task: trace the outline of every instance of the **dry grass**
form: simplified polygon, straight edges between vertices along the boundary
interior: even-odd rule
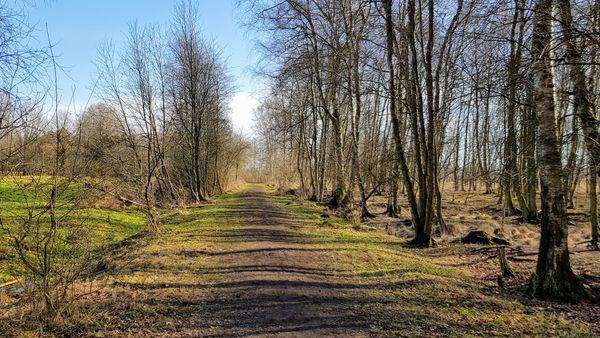
[[[539,226],[532,224],[519,222],[519,216],[504,216],[502,206],[497,203],[498,199],[496,195],[479,192],[470,192],[456,191],[445,189],[443,207],[445,220],[454,230],[451,234],[440,234],[437,238],[443,242],[450,242],[464,235],[472,230],[483,230],[489,233],[502,232],[505,238],[510,241],[513,246],[521,248],[526,251],[537,251],[539,244]],[[365,221],[365,225],[371,228],[389,233],[402,238],[411,238],[414,233],[412,227],[405,225],[410,223],[410,215],[406,199],[400,199],[402,211],[401,219],[391,218],[381,215],[385,210],[387,198],[383,196],[375,196],[370,200],[369,208],[377,217]],[[587,244],[582,242],[591,240],[591,231],[588,205],[589,199],[583,187],[576,192],[574,200],[575,208],[569,210],[571,225],[569,229],[569,245],[572,250],[584,250]]]
[[[531,261],[514,264],[517,276],[507,289],[499,289],[494,282],[498,269],[497,262],[471,252],[476,246],[448,245],[426,250],[405,248],[405,239],[375,231],[354,231],[349,223],[334,217],[324,218],[319,207],[294,201],[289,196],[277,196],[269,187],[248,185],[234,193],[223,196],[213,204],[194,209],[181,210],[168,216],[159,236],[137,247],[116,262],[118,273],[110,279],[109,286],[80,301],[72,315],[46,329],[44,335],[127,336],[423,336],[597,336],[600,332],[596,307],[587,303],[578,306],[530,301],[523,298],[519,290],[532,266]],[[0,313],[0,335],[39,335],[38,329],[18,320],[23,309],[17,306]],[[597,271],[597,257],[585,260],[587,269]]]

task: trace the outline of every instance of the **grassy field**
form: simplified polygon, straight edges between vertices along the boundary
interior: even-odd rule
[[[211,204],[200,207],[178,210],[165,217],[159,235],[142,239],[118,262],[107,286],[79,301],[71,316],[54,325],[48,334],[98,336],[339,336],[558,336],[591,337],[600,335],[597,306],[587,303],[576,305],[530,300],[523,296],[522,290],[534,264],[527,261],[513,265],[518,276],[501,290],[494,280],[499,271],[497,261],[472,252],[479,246],[446,243],[435,249],[415,249],[406,247],[406,239],[376,231],[353,231],[349,223],[334,216],[324,216],[322,207],[276,194],[272,188],[260,185],[247,185],[241,189],[218,198]],[[18,308],[10,308],[0,317],[1,331],[26,335],[36,329],[17,320]]]
[[[107,208],[91,207],[86,204],[100,197],[99,193],[91,189],[84,188],[79,184],[74,184],[61,190],[58,195],[57,214],[61,219],[60,223],[62,228],[66,230],[70,227],[77,227],[85,230],[86,241],[89,240],[92,248],[99,250],[122,240],[139,232],[144,228],[146,219],[143,213],[133,208]],[[0,284],[18,278],[23,272],[17,263],[15,253],[11,250],[7,236],[6,229],[13,230],[17,229],[28,216],[29,210],[35,214],[43,211],[48,204],[49,196],[49,177],[6,177],[0,180],[0,218],[5,229],[0,233]],[[47,216],[40,219],[47,221]]]

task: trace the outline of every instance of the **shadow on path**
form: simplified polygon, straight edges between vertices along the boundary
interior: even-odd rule
[[[130,301],[107,304],[105,308],[123,318],[122,327],[116,324],[116,332],[146,330],[156,336],[285,336],[329,336],[384,335],[397,336],[399,332],[407,335],[426,326],[440,334],[448,331],[448,325],[429,309],[436,306],[451,307],[450,303],[425,307],[422,298],[415,298],[411,294],[399,295],[406,290],[427,286],[428,280],[410,275],[419,271],[408,268],[383,271],[357,271],[351,261],[368,254],[365,249],[358,249],[330,235],[319,233],[318,228],[287,212],[259,186],[255,186],[222,200],[211,217],[218,221],[219,227],[204,228],[185,227],[194,222],[186,215],[186,223],[173,222],[175,229],[159,239],[154,252],[150,253],[129,269],[129,275],[114,283],[113,287],[135,297]],[[177,243],[177,231],[186,240],[185,245]],[[397,292],[392,298],[390,292]]]

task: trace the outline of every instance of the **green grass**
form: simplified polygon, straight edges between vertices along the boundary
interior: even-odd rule
[[[597,328],[593,329],[585,323],[569,320],[561,315],[530,308],[520,302],[514,294],[503,295],[497,292],[495,283],[491,286],[473,278],[467,265],[460,267],[460,258],[441,255],[429,255],[444,249],[411,249],[406,247],[404,240],[386,234],[364,231],[355,231],[347,220],[334,217],[329,220],[332,226],[320,226],[322,208],[312,203],[295,200],[287,196],[271,197],[284,210],[316,226],[308,231],[318,239],[318,245],[324,247],[353,248],[336,257],[336,266],[343,266],[360,276],[375,278],[379,281],[417,280],[414,286],[385,290],[370,290],[369,294],[374,298],[380,298],[382,302],[397,302],[402,305],[403,316],[395,318],[399,327],[403,321],[411,325],[433,328],[454,337],[481,336],[483,332],[490,336],[541,336],[545,335],[592,336]],[[412,332],[408,329],[402,332],[403,335],[421,335],[426,334],[418,329]]]
[[[60,219],[59,223],[65,234],[76,227],[85,230],[86,249],[98,250],[120,241],[141,231],[146,223],[145,215],[140,211],[134,208],[127,208],[120,210],[115,210],[79,207],[77,204],[80,199],[93,197],[95,193],[89,189],[84,189],[80,183],[74,183],[59,189],[56,213]],[[6,177],[0,180],[0,218],[5,228],[14,231],[27,219],[29,210],[35,214],[42,213],[48,204],[50,193],[50,177]],[[11,247],[6,231],[2,230],[0,234],[0,284],[18,277],[24,272],[16,260],[16,256]],[[46,214],[40,217],[41,222],[48,222],[49,218]]]
[[[349,221],[335,216],[321,217],[324,207],[287,196],[276,195],[274,188],[260,187],[269,193],[268,200],[276,209],[292,216],[282,221],[295,225],[291,229],[303,237],[298,244],[278,243],[272,245],[332,250],[328,259],[294,263],[304,267],[328,271],[339,271],[352,277],[325,277],[319,281],[335,285],[354,284],[391,285],[357,290],[344,290],[344,296],[337,294],[331,298],[355,299],[361,306],[354,309],[371,322],[369,335],[379,334],[413,336],[429,336],[432,330],[447,336],[532,336],[555,335],[592,336],[593,332],[589,324],[570,320],[561,315],[529,308],[520,302],[515,295],[498,293],[497,288],[473,277],[463,259],[443,255],[444,248],[430,249],[408,249],[404,240],[381,233],[353,230]],[[243,276],[231,275],[231,280],[226,276],[201,272],[241,265],[265,264],[264,262],[239,260],[225,261],[203,256],[202,252],[226,252],[254,248],[250,240],[215,240],[215,236],[240,232],[249,227],[255,227],[251,219],[232,219],[226,215],[237,208],[245,208],[238,191],[216,198],[211,205],[179,211],[168,216],[162,229],[164,233],[153,242],[136,253],[137,263],[136,272],[120,276],[119,280],[137,285],[165,283],[170,287],[143,294],[130,290],[132,297],[140,297],[130,306],[144,313],[143,317],[147,324],[138,328],[160,331],[166,328],[151,324],[156,314],[146,314],[144,297],[150,297],[155,305],[171,306],[185,319],[185,306],[172,305],[179,299],[184,303],[194,299],[210,299],[215,296],[209,290],[189,288],[184,285],[209,285],[214,283],[242,280]],[[337,316],[348,309],[325,299],[325,305],[313,304],[311,315]],[[209,313],[199,319],[205,326],[218,326],[231,318],[227,315],[217,316]],[[200,252],[194,256],[181,255],[181,251]],[[256,186],[248,185],[239,190],[256,189]],[[159,276],[153,271],[163,271]],[[338,324],[332,319],[329,324]],[[220,295],[226,299],[234,297]]]
[[[252,325],[268,314],[277,315],[276,309],[293,312],[290,318],[304,318],[311,324],[335,327],[349,318],[347,336],[440,336],[463,337],[492,336],[593,336],[598,327],[591,323],[574,320],[563,314],[524,305],[514,293],[501,291],[472,274],[466,258],[451,254],[449,248],[419,249],[407,248],[405,240],[382,233],[354,230],[348,221],[335,216],[324,219],[322,206],[275,194],[273,189],[249,184],[235,192],[217,198],[211,203],[197,207],[174,210],[163,216],[159,234],[129,253],[115,279],[117,283],[83,305],[81,312],[98,324],[90,335],[118,336],[123,335],[156,336],[176,330],[183,335],[223,335],[266,334],[262,326],[253,332]],[[241,194],[248,190],[267,189],[268,207],[277,212],[275,218],[289,226],[284,228],[289,237],[282,240],[271,234],[272,243],[260,236],[272,225],[262,225],[253,213],[244,214],[254,206],[244,201]],[[118,222],[123,233],[136,229],[136,219],[143,223],[143,217],[135,218],[125,210],[111,213],[111,220]],[[226,272],[244,266],[280,266],[297,268],[296,272]],[[285,289],[285,282],[294,281],[307,293],[303,296],[286,300],[276,298],[283,294],[294,294],[296,286]],[[284,249],[269,251],[262,256],[243,253],[267,247]],[[101,223],[105,210],[94,210],[91,221]],[[246,280],[256,281],[258,286],[235,284]],[[262,301],[263,292],[275,299],[270,302]],[[269,328],[274,323],[266,322],[264,329]],[[244,304],[245,296],[252,300]],[[355,324],[360,332],[352,330]]]

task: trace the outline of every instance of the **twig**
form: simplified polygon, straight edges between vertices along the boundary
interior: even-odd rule
[[[530,258],[523,258],[511,256],[508,256],[507,259],[514,261],[523,261],[530,262],[534,262],[537,260]]]
[[[500,248],[504,248],[515,251],[519,251],[520,250],[507,245],[497,245],[495,246],[488,246],[472,250],[471,253],[475,253],[489,251],[496,250]]]
[[[16,279],[11,281],[10,281],[0,285],[0,289],[3,288],[4,288],[17,283],[22,281],[22,279]]]

